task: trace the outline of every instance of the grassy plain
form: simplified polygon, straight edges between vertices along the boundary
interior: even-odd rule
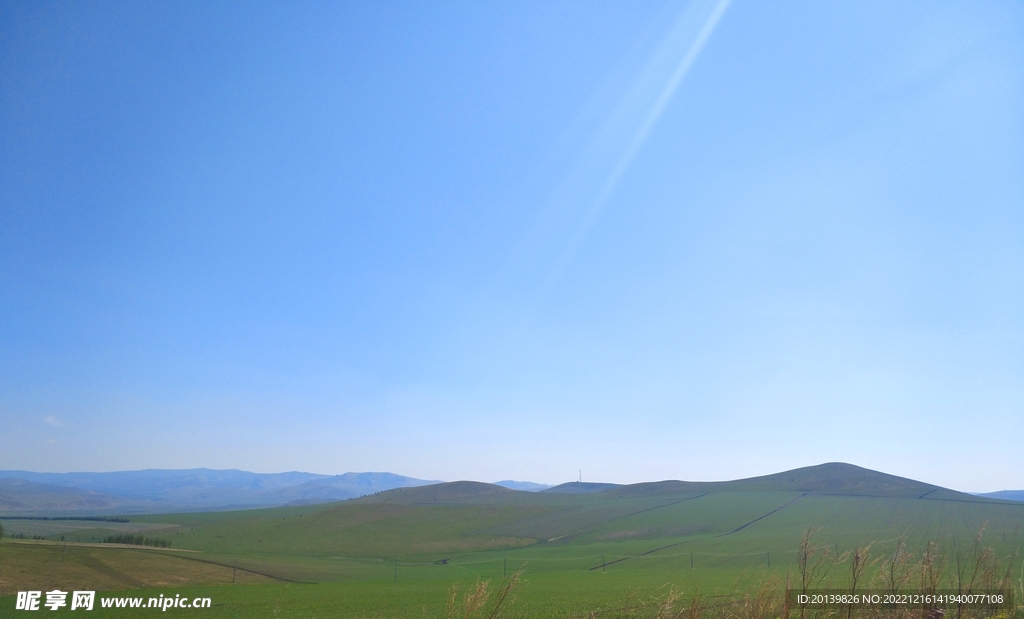
[[[783,583],[796,574],[801,536],[813,527],[818,552],[838,560],[829,577],[833,585],[846,586],[850,551],[871,544],[869,573],[890,560],[902,539],[906,552],[919,559],[932,541],[946,558],[945,579],[951,581],[956,560],[971,561],[975,536],[984,529],[983,546],[991,547],[1017,586],[1022,586],[1020,551],[1024,504],[985,500],[854,468],[817,470],[817,474],[704,485],[675,482],[630,486],[596,494],[521,493],[467,482],[394,491],[334,504],[244,511],[132,517],[132,524],[158,532],[182,552],[72,545],[59,563],[60,545],[4,540],[0,547],[0,596],[27,589],[48,590],[50,586],[90,588],[111,596],[115,590],[135,590],[139,596],[177,594],[212,597],[215,607],[201,613],[208,617],[442,617],[448,593],[456,583],[465,590],[486,579],[496,586],[518,571],[522,577],[512,608],[523,616],[582,616],[599,609],[614,617],[628,603],[667,595],[671,588],[720,600],[741,596],[765,582]],[[97,541],[111,532],[98,526],[51,533],[51,540],[63,535],[74,544]],[[0,617],[10,616],[14,598],[0,598]],[[95,614],[126,615],[132,611],[104,610]]]

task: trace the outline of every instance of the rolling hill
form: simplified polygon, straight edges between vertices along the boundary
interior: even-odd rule
[[[853,549],[871,546],[872,566],[882,566],[897,548],[916,562],[931,543],[944,557],[971,557],[973,540],[980,538],[1018,580],[1020,562],[1003,563],[1021,547],[1017,531],[1024,530],[1024,503],[978,497],[850,465],[831,463],[760,477],[722,482],[667,481],[615,486],[584,493],[518,491],[493,484],[463,481],[394,489],[340,502],[236,511],[131,516],[130,526],[170,540],[180,560],[194,560],[198,566],[222,566],[279,581],[335,583],[346,591],[430,591],[440,600],[451,584],[499,579],[522,569],[530,584],[529,599],[565,610],[565,591],[595,600],[605,591],[615,601],[638,587],[661,592],[666,585],[724,594],[766,579],[786,580],[795,568],[801,537],[813,530],[816,550],[843,564]],[[39,527],[48,539],[93,544],[111,533],[109,525],[99,522],[60,532],[55,522],[10,521],[11,527]],[[87,560],[102,568],[96,581],[110,580],[116,552],[88,549]],[[30,564],[34,547],[19,546],[20,560]],[[847,565],[833,570],[839,580],[850,572]],[[10,586],[29,587],[33,582],[12,582]]]
[[[635,484],[609,489],[618,496],[650,496],[676,493],[753,491],[796,492],[821,495],[852,496],[897,497],[913,498],[927,496],[971,500],[972,495],[909,479],[883,473],[844,463],[826,463],[769,475],[722,482],[701,482],[667,481]]]

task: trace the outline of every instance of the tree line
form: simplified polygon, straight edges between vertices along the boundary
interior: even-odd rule
[[[140,535],[123,534],[121,535],[112,535],[103,539],[103,543],[109,543],[124,544],[157,547],[168,548],[172,545],[169,540],[158,538],[147,537]]]

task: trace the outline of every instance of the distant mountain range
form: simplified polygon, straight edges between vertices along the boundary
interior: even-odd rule
[[[349,473],[334,476],[297,472],[263,474],[244,471],[203,469],[169,470],[154,469],[101,473],[39,473],[23,471],[0,471],[0,514],[11,516],[40,515],[101,515],[187,511],[207,511],[321,503],[356,498],[396,489],[443,484],[439,481],[418,479],[389,473]],[[723,482],[664,481],[626,485],[586,482],[571,482],[552,487],[532,482],[508,480],[478,485],[502,492],[519,491],[570,494],[606,493],[627,496],[696,491],[784,489],[825,494],[945,498],[969,496],[939,487],[846,464],[831,463],[766,476]],[[1003,491],[974,495],[991,499],[1024,501],[1024,491]],[[402,494],[411,497],[421,493]],[[437,485],[438,491],[448,486]]]
[[[444,483],[415,488],[400,488],[360,500],[364,502],[385,502],[421,505],[438,504],[479,504],[483,501],[505,504],[545,504],[542,497],[555,494],[598,495],[605,498],[626,499],[673,496],[692,496],[714,493],[741,493],[782,492],[821,496],[852,496],[903,499],[924,499],[933,501],[987,504],[1004,504],[1006,497],[982,497],[845,463],[832,462],[763,476],[718,482],[695,482],[671,480],[630,484],[571,482],[552,487],[536,493],[519,492],[493,484],[464,481]]]
[[[318,503],[354,498],[392,489],[440,483],[435,480],[424,480],[388,473],[349,473],[333,476],[296,472],[265,474],[236,470],[191,469],[186,470],[152,470],[99,473],[39,473],[24,471],[0,471],[0,513],[88,512],[97,514],[213,510]]]
[[[495,485],[515,490],[534,492],[544,491],[552,487],[550,485],[524,481],[504,480],[502,481],[494,482]]]

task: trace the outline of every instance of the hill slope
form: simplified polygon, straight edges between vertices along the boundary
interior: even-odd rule
[[[379,502],[401,504],[484,504],[513,502],[518,498],[532,496],[530,492],[514,490],[493,484],[470,481],[457,481],[434,484],[428,486],[401,488],[390,490],[376,495],[363,497],[359,502]]]
[[[542,492],[553,494],[589,494],[608,491],[622,487],[620,484],[588,482],[569,482],[542,490]]]
[[[845,463],[826,463],[763,476],[720,482],[663,481],[628,485],[615,488],[607,492],[616,496],[659,496],[677,493],[757,491],[762,492],[796,492],[820,495],[894,497],[914,498],[925,497],[964,500],[975,500],[973,496],[934,485],[888,474]]]
[[[989,493],[980,493],[976,495],[987,498],[1005,500],[1011,501],[1024,502],[1024,490],[1005,490]]]

